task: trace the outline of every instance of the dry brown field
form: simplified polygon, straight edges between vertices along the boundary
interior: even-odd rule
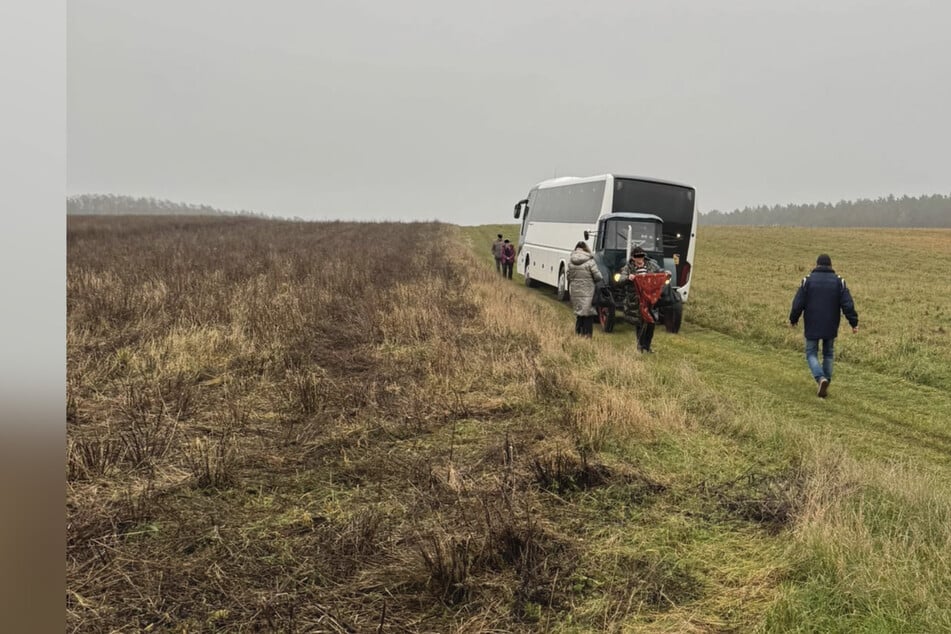
[[[538,622],[544,610],[567,608],[578,545],[539,510],[561,504],[556,491],[611,480],[632,482],[649,495],[654,484],[635,473],[617,472],[577,451],[561,427],[543,425],[551,409],[535,407],[556,389],[556,376],[540,366],[538,336],[512,331],[503,296],[484,297],[500,290],[461,241],[457,228],[438,224],[314,224],[246,219],[94,217],[68,219],[67,629],[77,631],[428,631],[509,629]]]

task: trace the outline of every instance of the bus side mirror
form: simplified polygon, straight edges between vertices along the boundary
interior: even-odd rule
[[[584,240],[587,241],[589,240],[590,236],[588,229],[587,231],[586,229],[583,233]]]
[[[527,214],[527,207],[528,199],[523,199],[516,203],[514,207],[514,216],[517,220],[519,218],[522,210],[523,204]]]

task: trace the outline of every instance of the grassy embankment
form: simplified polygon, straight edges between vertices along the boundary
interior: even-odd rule
[[[160,627],[179,630],[412,631],[561,630],[565,631],[938,630],[949,627],[947,451],[943,422],[951,411],[943,393],[898,426],[893,417],[916,405],[877,387],[938,392],[913,376],[898,382],[885,357],[861,359],[846,345],[832,397],[823,403],[812,397],[794,333],[784,332],[778,342],[729,328],[752,328],[787,302],[796,283],[775,274],[778,300],[764,290],[763,309],[723,328],[716,302],[740,310],[739,291],[701,274],[729,257],[743,230],[705,231],[684,335],[657,334],[661,353],[647,360],[632,356],[629,332],[582,341],[571,335],[571,313],[542,292],[499,281],[487,267],[491,226],[463,230],[443,225],[323,225],[241,219],[91,219],[70,219],[68,246],[68,487],[67,626],[87,631]],[[867,283],[846,272],[873,342],[876,314],[855,285]],[[948,234],[936,234],[934,265],[948,265]],[[477,254],[451,247],[469,239]],[[928,381],[941,380],[941,363]]]

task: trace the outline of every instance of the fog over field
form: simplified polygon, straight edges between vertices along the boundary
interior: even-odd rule
[[[117,193],[315,219],[438,219],[465,225],[511,221],[511,206],[537,181],[554,176],[611,172],[662,177],[695,185],[702,212],[743,207],[951,193],[951,129],[944,114],[951,110],[951,58],[945,27],[951,20],[950,5],[928,1],[756,3],[749,1],[633,3],[611,0],[589,6],[564,1],[466,4],[418,0],[403,3],[339,2],[266,4],[239,2],[125,4],[92,0],[68,3],[68,194]]]

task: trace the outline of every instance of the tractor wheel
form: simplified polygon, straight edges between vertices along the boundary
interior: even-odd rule
[[[615,308],[611,305],[606,307],[602,307],[598,309],[598,319],[604,333],[609,333],[613,332],[615,324]]]
[[[682,325],[683,309],[683,304],[678,302],[668,307],[664,310],[663,321],[666,331],[674,334],[678,333]]]

